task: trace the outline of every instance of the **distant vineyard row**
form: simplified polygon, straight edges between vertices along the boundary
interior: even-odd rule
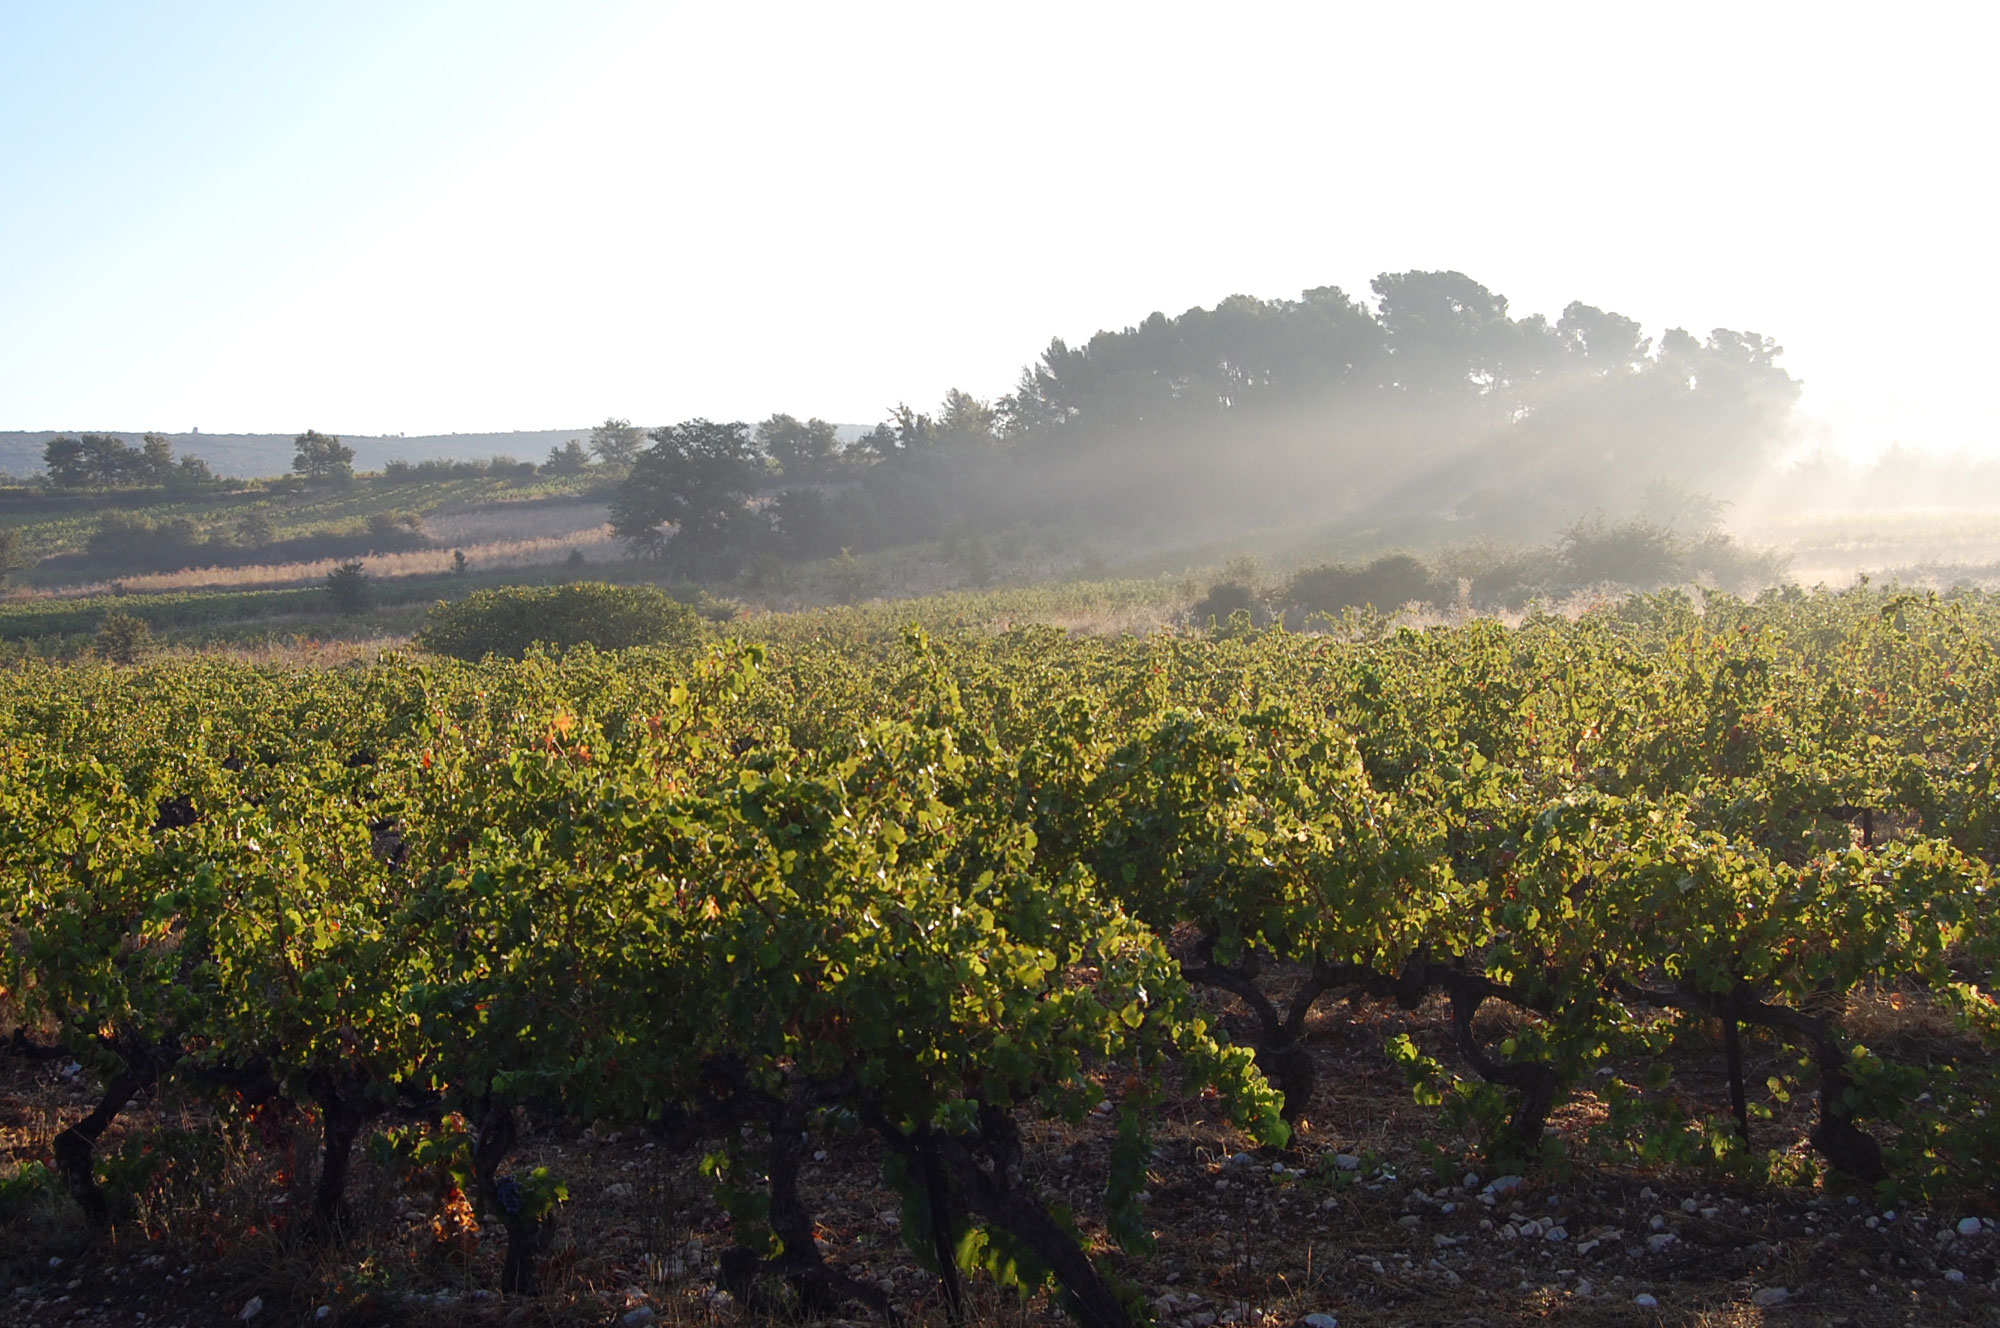
[[[1458,1064],[1391,1043],[1440,1132],[1476,1130],[1486,1149],[1530,1166],[1551,1148],[1550,1112],[1581,1091],[1604,1106],[1588,1146],[1627,1161],[1698,1163],[1766,1179],[1800,1165],[1767,1106],[1796,1092],[1817,1095],[1810,1146],[1852,1180],[1922,1192],[1995,1180],[1992,864],[2000,845],[1998,603],[1971,596],[1947,605],[1854,592],[1691,604],[1668,594],[1590,616],[1381,635],[1073,640],[1055,631],[563,656],[474,665],[390,657],[368,668],[303,674],[200,661],[143,669],[24,667],[0,687],[0,901],[10,922],[0,1006],[21,1046],[61,1046],[99,1077],[102,1101],[56,1139],[55,1168],[93,1218],[115,1218],[93,1151],[119,1110],[163,1076],[212,1087],[225,1111],[280,1097],[313,1109],[325,1138],[312,1222],[337,1230],[349,1157],[364,1133],[455,1167],[510,1240],[503,1289],[526,1293],[563,1177],[507,1169],[522,1119],[591,1119],[706,1148],[736,1239],[718,1275],[734,1291],[776,1277],[806,1306],[886,1303],[823,1256],[798,1176],[817,1136],[863,1128],[883,1140],[908,1242],[958,1309],[962,1271],[1057,1288],[1083,1324],[1131,1323],[1130,1298],[1075,1224],[1022,1181],[1024,1119],[1101,1120],[1115,1132],[1102,1235],[1143,1253],[1150,1131],[1168,1091],[1212,1093],[1254,1138],[1278,1144],[1316,1096],[1302,1035],[1317,1004],[1354,994],[1440,1011]],[[1848,994],[1884,986],[1961,1019],[1959,1047],[1916,1066],[1856,1045],[1842,1029]],[[1614,1067],[1720,1029],[1731,1112],[1691,1119],[1661,1082],[1627,1082]],[[1797,1050],[1794,1072],[1745,1083],[1742,1039],[1772,1037]],[[1239,1002],[1256,1034],[1231,1044],[1201,990]],[[1493,1003],[1516,1013],[1514,1036],[1491,1046],[1474,1022]]]

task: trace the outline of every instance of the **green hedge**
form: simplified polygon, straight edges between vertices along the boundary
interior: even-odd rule
[[[415,643],[427,651],[475,661],[490,654],[518,658],[537,641],[561,649],[586,642],[604,650],[643,645],[692,643],[703,634],[696,611],[652,586],[615,586],[600,582],[577,582],[548,587],[513,586],[481,591],[455,603],[440,602],[430,610]]]

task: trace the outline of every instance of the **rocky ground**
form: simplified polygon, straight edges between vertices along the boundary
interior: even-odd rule
[[[1322,1076],[1316,1118],[1285,1151],[1251,1152],[1199,1096],[1172,1104],[1159,1133],[1148,1210],[1159,1248],[1149,1257],[1109,1254],[1108,1265],[1146,1291],[1158,1323],[1174,1328],[1232,1325],[1497,1325],[2000,1324],[1999,1210],[1983,1195],[1928,1209],[1845,1188],[1803,1166],[1800,1185],[1751,1189],[1713,1174],[1585,1161],[1590,1095],[1580,1094],[1554,1123],[1577,1160],[1520,1174],[1494,1171],[1414,1104],[1380,1045],[1399,1029],[1435,1037],[1438,1014],[1340,1008],[1320,1018],[1312,1037]],[[209,1100],[167,1089],[121,1120],[100,1150],[134,1196],[109,1234],[91,1234],[62,1194],[27,1183],[57,1130],[87,1109],[86,1077],[65,1064],[0,1055],[0,1324],[32,1325],[449,1324],[557,1325],[742,1322],[742,1313],[712,1280],[731,1227],[690,1157],[670,1157],[652,1141],[553,1122],[532,1127],[519,1165],[547,1165],[570,1186],[534,1301],[497,1296],[501,1242],[439,1175],[362,1160],[350,1188],[356,1234],[338,1250],[305,1240],[288,1219],[307,1200],[314,1129],[304,1116],[262,1112],[217,1126]],[[825,1139],[805,1184],[828,1260],[888,1292],[908,1320],[944,1323],[938,1287],[901,1244],[896,1196],[879,1182],[877,1147],[859,1131]],[[1069,1202],[1092,1232],[1110,1128],[1031,1127],[1031,1176],[1046,1197]],[[1023,1305],[974,1278],[979,1322],[1005,1326],[1059,1322],[1045,1298]],[[1759,1127],[1781,1139],[1799,1123],[1780,1120]]]

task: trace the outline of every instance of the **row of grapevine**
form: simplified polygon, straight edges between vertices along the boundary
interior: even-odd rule
[[[907,1202],[903,1231],[958,1313],[960,1269],[1058,1288],[1082,1323],[1128,1323],[1124,1293],[1022,1178],[1024,1118],[1115,1121],[1106,1234],[1142,1253],[1149,1130],[1173,1081],[1211,1091],[1264,1143],[1313,1110],[1312,1011],[1350,992],[1438,1012],[1457,1068],[1403,1038],[1393,1045],[1419,1097],[1484,1130],[1487,1148],[1533,1161],[1563,1098],[1587,1090],[1607,1105],[1606,1146],[1753,1166],[1764,1102],[1743,1073],[1746,1034],[1789,1044],[1819,1107],[1812,1147],[1854,1180],[1922,1189],[1989,1179],[1993,945],[1995,606],[1846,594],[1692,605],[1668,595],[1585,618],[1335,637],[1071,639],[1053,631],[718,647],[702,655],[574,653],[474,666],[390,656],[365,669],[296,673],[209,662],[19,670],[0,694],[0,902],[11,920],[0,1002],[20,1041],[60,1044],[98,1074],[102,1100],[56,1139],[56,1163],[88,1213],[109,1217],[92,1150],[121,1109],[164,1075],[240,1100],[312,1103],[324,1137],[313,1220],[337,1234],[348,1161],[362,1136],[393,1118],[469,1121],[453,1148],[485,1211],[509,1233],[504,1290],[529,1292],[562,1177],[508,1168],[522,1114],[641,1127],[678,1146],[706,1145],[738,1238],[720,1277],[746,1301],[772,1277],[803,1307],[886,1303],[821,1256],[799,1170],[818,1131],[871,1129]],[[1698,1027],[1718,1030],[1732,1095],[1729,1128],[1671,1120],[1617,1071]],[[1962,1020],[1968,1054],[1916,1067],[1855,1044],[1842,1025],[1849,996],[1875,987],[1903,992]],[[1250,1035],[1232,1046],[1212,1011],[1218,998],[1247,1013]],[[1492,1003],[1514,1010],[1514,1032],[1493,1046],[1477,1018]]]

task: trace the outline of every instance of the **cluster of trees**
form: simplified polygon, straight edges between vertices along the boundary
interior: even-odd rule
[[[613,531],[642,555],[661,557],[697,574],[727,573],[755,554],[808,559],[943,537],[970,528],[1034,517],[1034,505],[1013,504],[993,483],[1033,461],[1010,445],[995,406],[954,388],[933,415],[900,404],[875,428],[843,446],[836,424],[778,413],[757,424],[692,419],[643,433],[650,445],[632,456],[611,509]]]
[[[579,475],[601,470],[612,477],[625,474],[647,442],[647,432],[624,419],[610,417],[592,429],[588,441],[577,437],[551,449],[541,465],[498,454],[487,460],[438,458],[414,463],[398,459],[388,461],[383,468],[383,479],[395,483],[419,483],[434,480],[483,477],[524,478],[535,475]]]
[[[193,455],[175,458],[170,440],[158,433],[147,433],[137,449],[113,435],[85,434],[78,437],[59,435],[44,448],[44,461],[49,483],[57,488],[72,489],[129,487],[196,488],[212,486],[216,481],[205,461]]]
[[[1055,339],[1009,393],[990,403],[954,389],[931,415],[899,405],[885,422],[844,448],[827,422],[776,415],[759,425],[691,420],[647,433],[641,450],[628,426],[613,451],[592,450],[627,469],[613,526],[637,548],[713,569],[742,559],[751,546],[808,557],[1030,522],[1154,525],[1200,519],[1331,519],[1350,512],[1418,514],[1468,523],[1459,533],[1537,535],[1591,510],[1630,508],[1648,480],[1725,493],[1769,463],[1799,391],[1769,337],[1719,328],[1704,339],[1674,328],[1653,342],[1633,319],[1575,301],[1556,320],[1512,316],[1505,298],[1459,272],[1406,272],[1376,278],[1373,307],[1329,286],[1292,301],[1242,297],[1098,334],[1078,347]]]
[[[210,487],[219,482],[201,457],[175,456],[170,438],[149,432],[137,448],[111,434],[57,435],[43,450],[48,484],[70,490],[156,487],[179,489]],[[645,434],[625,421],[609,420],[594,431],[590,448],[574,439],[564,448],[553,449],[540,473],[557,474],[580,473],[591,468],[593,453],[601,461],[628,464]],[[343,484],[353,481],[355,450],[336,437],[310,428],[294,438],[293,474],[310,485]],[[418,462],[391,460],[384,465],[384,478],[392,482],[415,482],[471,476],[526,477],[538,473],[536,463],[495,456],[489,462],[447,459]]]
[[[43,449],[48,483],[60,489],[86,489],[159,487],[188,489],[214,486],[217,480],[204,460],[192,455],[175,457],[171,440],[159,433],[146,433],[137,449],[112,434],[57,435]],[[339,482],[352,479],[354,451],[336,438],[310,429],[295,438],[294,472],[310,482]]]

